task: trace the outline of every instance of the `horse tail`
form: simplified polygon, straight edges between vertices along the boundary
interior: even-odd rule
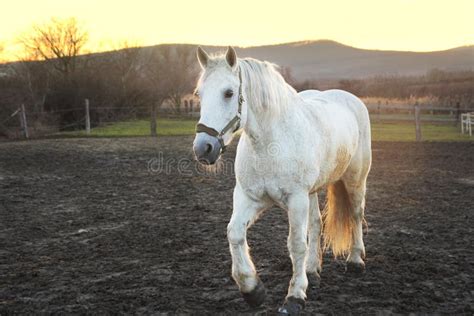
[[[347,254],[350,250],[353,239],[353,230],[355,226],[355,221],[353,215],[353,211],[351,201],[345,185],[341,180],[329,185],[327,191],[326,205],[323,212],[324,250],[330,246],[335,257]]]

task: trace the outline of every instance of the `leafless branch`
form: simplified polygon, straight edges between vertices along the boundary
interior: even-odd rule
[[[41,25],[34,25],[29,33],[18,40],[23,44],[25,52],[30,59],[35,60],[44,60],[50,62],[56,70],[66,76],[75,71],[77,61],[77,57],[83,50],[88,38],[87,32],[81,29],[76,19],[72,18],[66,19],[61,19],[53,18],[49,23]]]

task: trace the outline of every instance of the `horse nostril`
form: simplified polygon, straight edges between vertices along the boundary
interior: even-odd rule
[[[207,145],[206,143],[206,150],[204,151],[208,154],[211,153],[212,149],[213,149],[212,145],[208,143]]]

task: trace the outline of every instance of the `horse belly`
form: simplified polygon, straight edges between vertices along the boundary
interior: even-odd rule
[[[241,161],[237,163],[240,166],[236,170],[237,181],[244,191],[254,198],[257,199],[271,200],[274,204],[284,207],[288,196],[295,192],[303,190],[310,190],[312,184],[316,181],[318,174],[317,168],[312,165],[310,159],[287,159],[282,159],[274,157],[246,157],[245,162]]]

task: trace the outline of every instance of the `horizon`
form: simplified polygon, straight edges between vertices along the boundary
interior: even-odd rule
[[[378,51],[385,52],[414,53],[430,53],[441,52],[463,48],[474,47],[474,44],[463,45],[444,49],[429,51],[414,51],[406,50],[384,49],[369,49],[353,46],[340,42],[330,39],[318,39],[316,40],[305,40],[270,44],[254,45],[247,46],[231,45],[230,46],[240,49],[244,49],[264,47],[280,46],[296,44],[311,44],[321,42],[331,42],[343,46],[360,50]],[[92,51],[86,51],[78,55],[82,56],[94,54],[107,53],[117,51],[124,49],[129,49],[153,47],[163,45],[186,45],[208,47],[214,47],[225,48],[230,45],[212,45],[196,43],[175,43],[172,42],[168,43],[163,43],[147,45],[139,45],[127,47],[110,48],[102,50]],[[8,59],[2,60],[0,57],[0,64],[4,64],[13,63],[21,60],[19,58],[13,59]]]
[[[218,45],[187,42],[167,42],[156,44],[147,45],[143,45],[135,46],[139,48],[144,47],[150,47],[162,45],[190,45],[206,47],[221,47],[225,48],[229,46],[236,48],[244,49],[262,47],[279,46],[304,43],[302,44],[309,44],[321,42],[332,42],[339,45],[357,49],[362,50],[385,51],[405,52],[412,53],[425,53],[440,52],[447,51],[460,48],[473,47],[474,43],[470,44],[463,45],[433,50],[424,51],[408,50],[386,49],[368,48],[359,47],[347,44],[333,39],[322,38],[320,39],[305,39],[294,41],[274,43],[255,45],[224,45],[226,44]],[[99,51],[102,52],[109,52],[107,51]]]
[[[52,18],[75,18],[89,35],[89,41],[86,52],[100,52],[113,50],[126,41],[137,46],[153,46],[163,44],[184,44],[212,46],[258,47],[310,41],[329,40],[360,49],[392,51],[427,52],[440,51],[473,45],[474,23],[470,13],[474,11],[474,1],[456,0],[454,5],[435,3],[425,0],[401,0],[386,2],[366,0],[355,3],[348,1],[339,1],[317,4],[312,1],[301,0],[293,1],[291,5],[266,1],[253,3],[249,0],[242,0],[230,10],[216,0],[202,0],[197,3],[181,0],[164,5],[148,0],[137,0],[132,3],[117,3],[109,0],[98,3],[92,0],[85,0],[81,3],[63,2],[59,0],[46,0],[41,3],[25,0],[8,4],[8,15],[0,21],[0,28],[8,31],[0,35],[0,43],[6,47],[2,59],[10,61],[18,59],[22,51],[17,39],[28,32],[32,26],[46,23]]]

